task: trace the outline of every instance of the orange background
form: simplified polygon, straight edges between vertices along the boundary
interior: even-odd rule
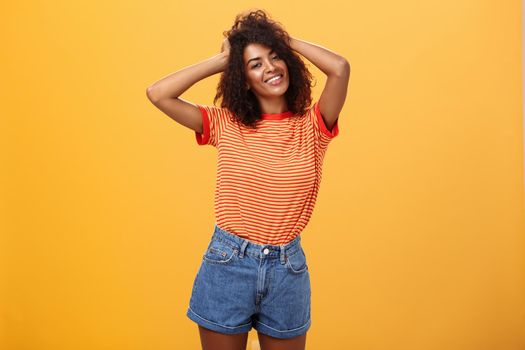
[[[213,195],[215,183],[216,149],[196,145],[194,132],[165,116],[146,99],[146,88],[161,77],[220,52],[223,31],[229,28],[238,12],[254,7],[264,8],[294,36],[327,47],[349,59],[352,69],[347,101],[339,120],[340,133],[328,148],[317,206],[301,240],[308,255],[312,286],[312,325],[307,338],[307,349],[413,350],[525,350],[525,246],[520,1],[406,0],[375,2],[233,1],[226,2],[50,1],[8,2],[1,6],[1,149],[0,282],[0,348],[8,350],[124,349],[128,350],[201,349],[196,325],[185,316],[192,284],[213,228]],[[218,74],[196,84],[181,97],[196,103],[212,104]],[[324,85],[324,74],[309,64],[318,81],[313,98],[318,98]],[[249,333],[248,349],[257,349],[255,331]]]

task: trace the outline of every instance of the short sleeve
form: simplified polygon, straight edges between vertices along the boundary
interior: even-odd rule
[[[313,106],[313,113],[312,117],[313,119],[315,132],[317,137],[322,141],[329,142],[339,134],[339,128],[338,123],[339,117],[336,120],[330,131],[326,125],[319,109],[319,104],[318,106],[319,100]]]
[[[211,145],[217,148],[221,136],[229,119],[230,115],[229,111],[226,109],[213,106],[201,105],[197,105],[197,106],[201,112],[203,129],[202,133],[195,131],[196,140],[198,145]]]

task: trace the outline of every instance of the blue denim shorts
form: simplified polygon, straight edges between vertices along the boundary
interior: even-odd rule
[[[259,244],[219,228],[215,223],[213,235],[204,255],[195,279],[186,316],[203,327],[225,334],[245,333],[254,328],[260,333],[279,338],[290,338],[304,334],[311,326],[311,293],[310,278],[305,254],[300,243],[301,235],[284,245]]]

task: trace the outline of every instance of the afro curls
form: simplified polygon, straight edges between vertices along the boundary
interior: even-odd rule
[[[279,23],[274,21],[261,9],[244,14],[236,15],[235,21],[231,29],[223,33],[230,43],[230,50],[228,63],[220,78],[214,100],[214,104],[221,98],[221,107],[230,110],[236,118],[247,127],[256,128],[257,121],[261,119],[261,111],[257,98],[251,90],[246,89],[245,65],[243,59],[244,48],[249,44],[256,43],[272,48],[287,65],[290,83],[285,95],[289,110],[296,115],[303,115],[311,103],[312,76],[300,57],[290,46],[290,36]]]

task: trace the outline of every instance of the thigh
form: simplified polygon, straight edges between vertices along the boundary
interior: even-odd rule
[[[245,350],[247,342],[248,332],[244,333],[234,334],[223,334],[203,327],[199,325],[199,329],[201,344],[203,350]]]
[[[261,350],[304,350],[306,342],[306,332],[302,335],[291,338],[283,339],[272,337],[259,332],[258,333],[259,342],[261,346]]]

